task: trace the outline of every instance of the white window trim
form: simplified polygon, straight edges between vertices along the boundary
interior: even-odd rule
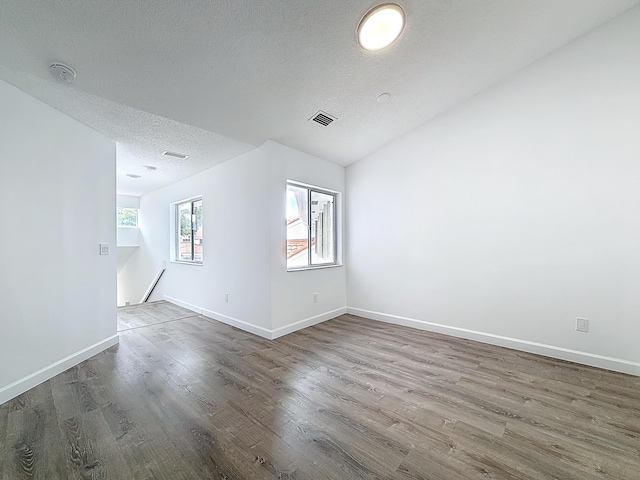
[[[328,194],[334,196],[334,237],[335,261],[331,263],[312,265],[310,261],[311,250],[309,249],[308,265],[297,267],[286,267],[286,272],[295,272],[333,268],[343,266],[342,257],[342,231],[343,227],[342,220],[342,194],[341,192],[322,187],[293,180],[286,180],[285,190],[288,185],[300,187],[320,193]]]
[[[185,203],[199,201],[197,200],[203,201],[203,195],[197,195],[192,197],[183,199],[172,203],[169,206],[170,237],[169,248],[170,246],[169,259],[170,263],[194,266],[203,266],[204,260],[204,253],[202,261],[190,261],[182,260],[177,257],[177,237],[179,232],[177,210],[177,206]]]

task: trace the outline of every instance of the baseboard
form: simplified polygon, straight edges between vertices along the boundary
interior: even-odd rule
[[[345,307],[340,308],[298,321],[288,325],[271,330],[272,338],[274,339],[323,322],[347,313],[347,308]]]
[[[164,296],[163,299],[171,303],[181,307],[192,311],[200,315],[202,315],[204,310],[200,307],[184,302],[174,298],[168,296]]]
[[[203,309],[203,315],[207,317],[221,322],[226,324],[268,339],[272,339],[271,330],[251,324],[235,318],[216,312],[205,309]]]
[[[533,342],[445,325],[394,315],[351,307],[347,307],[347,313],[373,320],[434,332],[527,352],[549,357],[591,366],[633,375],[640,376],[640,363],[579,351]]]
[[[115,335],[75,353],[29,375],[19,380],[0,389],[0,405],[48,380],[70,368],[118,343],[119,339],[118,335]]]
[[[176,299],[168,296],[164,296],[164,300],[181,307],[188,309],[206,317],[257,335],[267,339],[274,339],[331,319],[343,314],[347,313],[347,308],[344,307],[330,311],[292,323],[288,325],[274,329],[269,329],[251,324],[242,320],[217,312],[202,308]]]

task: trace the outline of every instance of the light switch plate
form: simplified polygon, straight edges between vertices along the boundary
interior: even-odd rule
[[[108,244],[100,244],[100,255],[110,255],[110,245]]]

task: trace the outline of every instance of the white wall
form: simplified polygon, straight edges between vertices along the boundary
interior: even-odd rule
[[[286,232],[285,209],[286,182],[288,178],[342,191],[345,180],[344,168],[272,142],[267,142],[261,147],[186,179],[141,197],[140,221],[141,245],[138,253],[132,256],[121,274],[136,301],[140,299],[165,260],[168,268],[150,300],[166,298],[194,310],[266,337],[279,336],[294,330],[344,313],[346,306],[346,275],[343,267],[303,272],[286,272]],[[188,265],[170,262],[170,239],[169,208],[172,203],[199,195],[203,198],[204,261],[202,266]],[[310,299],[313,292],[318,292],[319,300],[315,305]],[[229,302],[224,301],[225,292],[229,294]]]
[[[133,304],[138,303],[140,298],[131,299],[132,292],[127,289],[131,287],[131,282],[126,273],[123,276],[122,272],[131,258],[137,254],[140,243],[140,229],[129,227],[117,227],[117,306],[124,306],[129,303]],[[125,195],[116,195],[116,206],[119,208],[127,208],[140,209],[140,197]]]
[[[138,228],[126,227],[117,227],[117,243],[118,247],[132,247],[139,246],[140,242],[140,231]]]
[[[142,237],[140,271],[141,275],[140,292],[144,293],[163,260],[167,260],[167,269],[152,299],[170,298],[184,303],[198,311],[204,310],[249,323],[259,329],[269,330],[270,294],[269,285],[268,242],[269,220],[267,206],[267,189],[268,163],[258,149],[181,181],[141,197],[141,227]],[[204,261],[202,266],[183,264],[170,262],[170,237],[172,229],[169,222],[170,204],[199,195],[203,198]],[[224,302],[224,293],[229,293],[229,303]]]
[[[0,266],[0,404],[116,342],[116,301],[115,156],[115,143],[109,139],[0,80],[0,143],[4,151],[0,161]],[[99,243],[110,243],[111,256],[99,256]]]
[[[127,208],[140,209],[140,197],[128,195],[124,195],[118,194],[116,197],[116,201],[117,207],[123,208]]]
[[[347,175],[347,250],[349,254],[348,296],[350,311],[357,314],[640,374],[640,320],[640,88],[640,8],[636,9],[561,50],[348,168]],[[590,333],[575,332],[576,316],[589,318]]]
[[[271,248],[269,256],[271,263],[271,303],[272,327],[277,334],[283,334],[342,314],[346,305],[346,267],[342,266],[323,269],[286,272],[286,181],[291,180],[321,187],[343,193],[345,189],[345,168],[274,142],[266,142],[261,148],[270,160],[269,185],[271,240]],[[337,209],[342,213],[343,195],[339,195]],[[319,294],[317,303],[312,302],[313,293]],[[338,218],[344,222],[344,215],[341,213]],[[338,243],[343,245],[343,239],[341,234]],[[341,246],[340,253],[344,250]]]

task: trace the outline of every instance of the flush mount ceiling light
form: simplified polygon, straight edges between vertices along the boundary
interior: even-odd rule
[[[357,31],[358,42],[364,50],[375,51],[380,50],[388,46],[396,40],[402,32],[405,24],[405,14],[402,8],[396,4],[383,4],[370,9],[359,23]]]

